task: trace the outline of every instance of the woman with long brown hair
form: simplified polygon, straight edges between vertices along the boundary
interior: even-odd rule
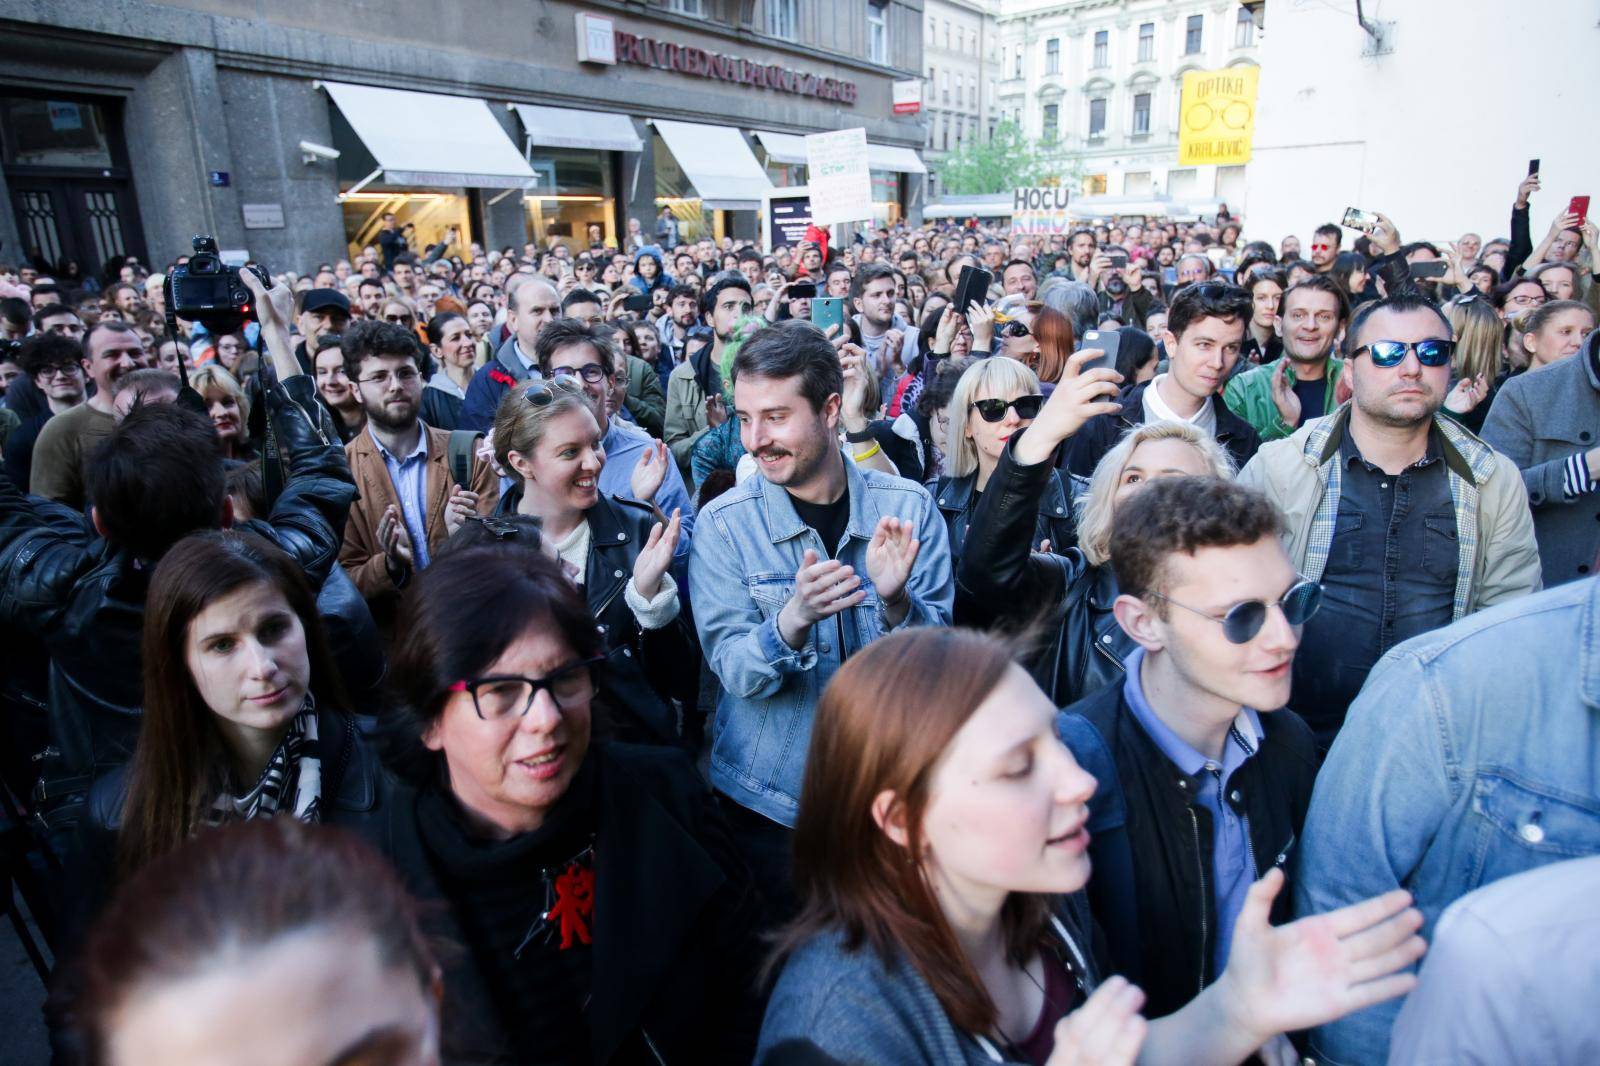
[[[1118,977],[1101,982],[1081,892],[1090,877],[1087,824],[1096,783],[1057,737],[1056,708],[995,639],[960,629],[919,629],[892,634],[851,657],[828,684],[817,709],[794,839],[795,883],[803,908],[780,942],[784,966],[764,1019],[760,1051],[801,1044],[841,1060],[949,1066],[990,1063],[1238,1063],[1281,1033],[1318,1024],[1407,991],[1415,977],[1398,973],[1421,952],[1413,932],[1420,920],[1404,891],[1276,928],[1267,919],[1284,877],[1276,868],[1253,886],[1235,930],[1229,965],[1219,979],[1178,1012],[1147,1024],[1138,1014],[1144,994]]]
[[[117,876],[128,875],[175,848],[203,827],[285,813],[305,822],[338,821],[372,810],[376,767],[350,714],[312,593],[300,568],[280,549],[254,533],[216,530],[193,534],[176,543],[156,568],[146,598],[142,651],[144,670],[143,717],[132,763],[105,776],[92,787],[78,842],[83,874],[73,880],[86,894],[72,910],[79,921],[89,918]]]

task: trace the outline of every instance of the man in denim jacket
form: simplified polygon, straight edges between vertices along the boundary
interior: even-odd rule
[[[716,499],[700,514],[688,572],[696,624],[707,660],[721,682],[710,763],[712,786],[726,798],[730,820],[750,864],[780,910],[789,892],[788,829],[794,823],[814,709],[824,687],[845,658],[879,637],[902,625],[949,625],[954,579],[944,522],[920,484],[856,466],[878,448],[873,441],[837,444],[843,379],[839,358],[825,336],[808,322],[792,321],[765,327],[746,342],[733,362],[734,400],[743,442],[760,472]]]
[[[1399,886],[1411,891],[1425,918],[1422,935],[1431,941],[1434,924],[1448,904],[1485,884],[1550,863],[1600,853],[1600,584],[1592,578],[1490,608],[1396,647],[1372,671],[1317,779],[1307,820],[1295,901],[1297,915],[1321,913]],[[1337,1063],[1384,1062],[1400,1000],[1353,1014],[1313,1032],[1317,1058]]]

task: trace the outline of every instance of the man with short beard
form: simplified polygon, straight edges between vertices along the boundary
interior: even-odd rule
[[[713,331],[713,342],[676,366],[669,375],[663,437],[686,480],[689,476],[689,462],[693,446],[707,430],[723,423],[729,415],[721,402],[722,392],[720,368],[723,348],[732,337],[739,320],[751,312],[754,296],[742,275],[731,273],[718,276],[702,301]]]
[[[1311,265],[1317,274],[1328,274],[1332,269],[1340,249],[1342,238],[1340,228],[1330,222],[1317,227],[1313,235],[1311,247]]]
[[[115,380],[140,367],[146,357],[140,337],[133,327],[121,321],[104,320],[86,335],[84,342],[84,367],[96,390],[87,402],[73,407],[51,418],[40,432],[34,448],[29,482],[32,493],[53,499],[81,511],[85,504],[83,463],[96,443],[110,435],[116,424],[113,396]]]
[[[742,344],[732,363],[733,395],[744,445],[758,472],[714,500],[700,514],[688,573],[696,624],[708,664],[721,682],[710,765],[711,786],[721,795],[735,841],[779,918],[794,912],[788,848],[804,771],[805,743],[819,696],[845,658],[878,637],[905,625],[950,625],[954,587],[946,526],[924,487],[859,465],[840,448],[838,435],[844,383],[839,356],[819,330],[803,321],[767,325]]]
[[[690,331],[699,324],[699,295],[690,287],[681,283],[672,286],[666,293],[667,314],[661,317],[656,326],[663,350],[667,353],[663,382],[665,388],[665,375],[684,358],[684,348]]]
[[[1255,427],[1263,441],[1287,437],[1306,420],[1333,413],[1339,405],[1337,393],[1344,362],[1332,354],[1334,344],[1349,317],[1349,305],[1342,291],[1327,275],[1316,275],[1287,290],[1282,296],[1275,328],[1283,346],[1283,357],[1232,377],[1223,395],[1229,407]]]
[[[1309,421],[1287,439],[1266,443],[1238,479],[1266,493],[1285,516],[1286,546],[1298,573],[1324,586],[1323,608],[1307,625],[1294,673],[1292,707],[1310,723],[1323,753],[1329,748],[1370,669],[1391,647],[1484,608],[1539,589],[1542,575],[1526,488],[1514,463],[1439,412],[1449,388],[1454,347],[1449,323],[1435,305],[1418,295],[1406,293],[1365,304],[1354,316],[1344,343],[1354,399],[1333,414]]]
[[[391,623],[401,590],[415,571],[425,566],[447,537],[472,513],[491,514],[498,497],[498,480],[490,464],[474,456],[470,490],[454,485],[448,457],[449,432],[424,425],[419,418],[423,381],[421,375],[422,349],[415,335],[398,324],[366,320],[353,324],[343,338],[345,373],[354,386],[367,417],[366,427],[344,447],[358,494],[347,523],[339,560],[367,601],[382,628]]]
[[[911,358],[905,355],[907,336],[915,341],[916,330],[896,314],[894,308],[896,282],[894,269],[883,263],[864,263],[854,277],[852,288],[852,303],[857,313],[854,320],[870,365],[879,378],[879,396],[893,396],[895,382],[901,372],[895,365],[898,359],[902,367],[909,364]]]

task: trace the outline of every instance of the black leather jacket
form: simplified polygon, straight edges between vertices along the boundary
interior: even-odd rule
[[[1077,547],[1056,555],[1033,552],[1041,499],[1059,484],[1053,462],[1022,466],[1015,461],[1014,446],[1024,429],[1010,440],[970,520],[964,552],[957,558],[955,624],[1017,631],[1036,624],[1042,627],[1045,642],[1026,664],[1035,679],[1059,707],[1122,678],[1123,662],[1136,646],[1111,615],[1118,589],[1110,565],[1091,566]]]
[[[93,777],[127,761],[137,732],[142,698],[140,652],[145,598],[152,566],[99,536],[86,516],[46,500],[21,493],[8,477],[0,476],[0,621],[39,636],[50,656],[48,703],[51,749],[41,764],[40,810],[69,823]],[[311,377],[295,374],[267,393],[269,413],[289,464],[289,480],[265,520],[251,520],[239,526],[273,540],[296,560],[313,586],[320,589],[337,559],[348,511],[355,492],[342,446],[326,443],[317,427],[315,386]],[[342,642],[336,626],[331,626],[336,646]]]
[[[586,513],[592,537],[583,590],[609,650],[609,661],[598,673],[599,699],[608,713],[609,738],[638,743],[680,743],[686,733],[675,700],[685,712],[694,712],[698,697],[700,652],[693,628],[681,606],[678,619],[656,630],[642,630],[623,593],[638,555],[656,522],[655,511],[645,504],[600,493],[597,503]],[[522,487],[516,484],[501,495],[496,507],[496,514],[515,514],[522,497]],[[680,605],[686,590],[679,585]]]
[[[1077,545],[1077,535],[1071,495],[1066,484],[1066,473],[1058,471],[1056,476],[1046,482],[1039,503],[1031,546],[1036,547],[1044,540],[1048,540],[1054,553],[1060,554]],[[976,472],[961,477],[943,476],[927,485],[947,526],[952,560],[960,560],[966,542],[974,505]]]
[[[1122,406],[1121,412],[1097,415],[1084,424],[1060,449],[1060,463],[1076,475],[1091,478],[1098,463],[1127,431],[1144,422],[1143,397],[1151,383],[1147,381],[1126,388],[1115,398]],[[1229,453],[1237,469],[1242,469],[1259,448],[1261,442],[1259,434],[1249,422],[1233,412],[1218,394],[1212,400],[1216,418],[1215,440]]]
[[[1107,687],[1061,712],[1057,731],[1100,782],[1090,804],[1091,856],[1094,874],[1087,890],[1095,921],[1106,937],[1111,972],[1122,974],[1146,992],[1146,1016],[1154,1018],[1175,1012],[1216,979],[1214,951],[1219,931],[1212,871],[1213,832],[1210,811],[1196,799],[1197,785],[1164,755],[1135,718],[1119,685]],[[1229,804],[1248,820],[1250,850],[1259,876],[1279,865],[1291,876],[1317,768],[1315,744],[1308,725],[1290,710],[1259,714],[1263,734],[1258,749],[1229,779]],[[1290,920],[1292,885],[1280,892],[1270,913],[1274,925]]]

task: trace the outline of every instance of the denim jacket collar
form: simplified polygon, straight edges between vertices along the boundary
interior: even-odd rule
[[[766,514],[766,523],[772,543],[776,544],[800,535],[808,528],[796,511],[787,490],[761,476],[760,481]],[[846,529],[847,536],[870,541],[874,528],[866,513],[865,483],[854,463],[840,449],[840,457],[844,467],[849,505],[849,517]],[[834,553],[838,545],[828,545],[828,550]]]

